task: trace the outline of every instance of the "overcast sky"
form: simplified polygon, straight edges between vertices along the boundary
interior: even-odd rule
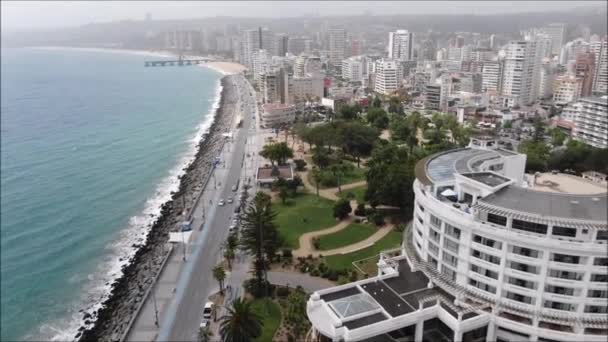
[[[170,19],[197,18],[213,16],[284,17],[299,16],[314,13],[320,15],[347,15],[360,14],[366,11],[376,15],[391,14],[485,14],[550,11],[566,11],[575,7],[602,6],[606,7],[606,1],[447,1],[401,2],[389,1],[379,2],[367,1],[333,2],[308,1],[296,2],[261,1],[255,2],[199,2],[177,1],[95,1],[91,2],[81,1],[54,1],[3,1],[1,3],[1,21],[3,29],[40,28],[75,26],[95,22],[104,22],[131,19],[142,20],[149,12],[153,19]]]

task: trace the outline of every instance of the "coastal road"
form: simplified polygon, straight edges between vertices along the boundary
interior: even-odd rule
[[[255,94],[250,95],[250,87],[245,79],[241,76],[232,76],[231,78],[235,84],[233,90],[239,91],[239,99],[234,109],[238,112],[234,115],[238,117],[240,111],[243,122],[241,128],[234,132],[233,141],[225,146],[222,154],[226,167],[221,177],[217,176],[216,181],[221,183],[211,206],[206,214],[207,218],[202,232],[202,236],[189,246],[193,251],[187,265],[182,269],[176,289],[175,295],[162,319],[157,341],[196,341],[199,325],[202,319],[202,308],[208,297],[217,286],[217,282],[213,279],[211,270],[220,259],[221,245],[226,239],[231,221],[234,216],[234,204],[227,204],[221,207],[216,205],[221,197],[225,200],[238,194],[231,189],[241,178],[239,191],[242,187],[243,181],[242,169],[246,167],[246,142],[256,135],[256,125],[252,125],[252,115],[255,111]],[[194,217],[202,217],[204,204],[202,200],[200,204],[194,211]],[[244,175],[251,178],[251,182],[255,182],[254,174]]]

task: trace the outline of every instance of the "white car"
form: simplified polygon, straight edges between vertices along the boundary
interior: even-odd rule
[[[212,310],[214,305],[214,303],[212,302],[207,302],[204,307],[203,310],[203,318],[204,320],[208,320],[211,319]]]
[[[230,197],[227,199],[227,203],[233,203],[233,199],[234,198]]]
[[[224,199],[220,199],[218,203],[219,206],[224,206],[225,204],[225,203]]]
[[[203,319],[203,320],[200,324],[199,329],[201,330],[205,330],[209,328],[209,320],[207,319]]]

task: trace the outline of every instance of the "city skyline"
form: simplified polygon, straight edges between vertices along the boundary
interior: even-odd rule
[[[2,28],[10,30],[43,29],[78,26],[94,23],[134,20],[142,20],[149,17],[154,20],[196,19],[222,16],[226,17],[269,18],[316,16],[390,15],[418,14],[423,15],[430,14],[477,15],[506,14],[538,12],[563,12],[583,8],[594,8],[605,4],[600,1],[547,2],[543,1],[519,2],[517,7],[506,1],[498,1],[489,3],[473,1],[455,2],[446,1],[426,2],[404,2],[386,1],[370,3],[362,2],[354,2],[345,7],[343,2],[273,2],[272,11],[268,10],[268,2],[202,2],[135,2],[131,1],[117,2],[67,2],[63,1],[49,2],[42,1],[12,2],[2,2]]]

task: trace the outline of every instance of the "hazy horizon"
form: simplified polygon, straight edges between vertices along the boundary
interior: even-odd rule
[[[513,6],[513,1],[497,1],[489,2],[467,1],[400,2],[392,1],[370,2],[311,1],[287,2],[265,2],[261,1],[249,2],[236,1],[232,2],[147,1],[86,2],[52,1],[1,1],[2,30],[33,30],[80,26],[88,24],[129,20],[144,20],[149,13],[152,20],[176,20],[223,16],[255,18],[267,17],[271,18],[313,16],[343,16],[367,14],[372,15],[410,15],[414,14],[427,15],[431,14],[480,15],[567,11],[583,7],[607,6],[605,1],[533,1],[527,2],[517,1],[517,6]]]

